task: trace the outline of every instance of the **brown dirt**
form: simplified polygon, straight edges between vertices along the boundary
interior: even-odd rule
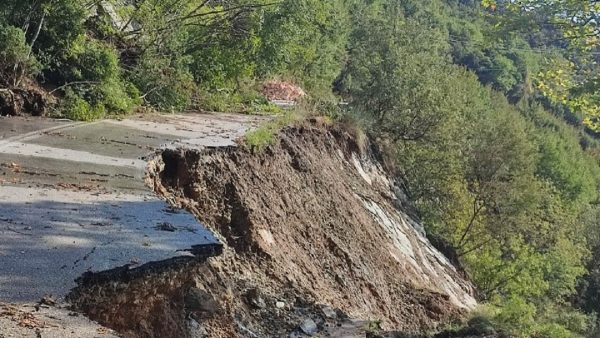
[[[390,249],[393,244],[390,235],[365,207],[363,199],[375,202],[387,212],[398,212],[396,200],[389,186],[378,181],[369,183],[359,174],[351,159],[353,153],[376,164],[367,144],[359,144],[342,128],[315,123],[285,128],[280,134],[278,143],[261,153],[255,153],[243,147],[201,151],[193,150],[165,151],[150,174],[156,191],[173,203],[191,210],[200,220],[216,232],[225,244],[223,255],[208,260],[196,277],[196,285],[212,294],[222,311],[202,316],[193,316],[212,337],[259,336],[285,336],[296,329],[303,319],[311,318],[318,324],[321,334],[331,333],[347,322],[345,315],[367,321],[380,321],[384,328],[413,332],[423,332],[461,318],[464,313],[436,284],[444,282],[425,278]],[[322,303],[338,309],[341,317],[336,320],[323,316]],[[445,272],[468,293],[473,289],[457,272]],[[409,235],[413,244],[420,245],[415,236]],[[277,302],[283,302],[284,306],[278,309]]]
[[[46,115],[48,108],[55,100],[55,99],[36,83],[32,81],[26,81],[23,85],[18,88],[6,88],[0,90],[0,116],[20,116],[25,115],[38,116],[42,116]]]
[[[181,257],[166,261],[147,264],[136,269],[126,266],[98,273],[87,273],[77,280],[78,285],[67,297],[72,308],[83,313],[89,318],[118,332],[125,338],[146,337],[172,337],[183,338],[190,337],[186,324],[186,318],[199,310],[188,308],[186,302],[190,291],[194,290],[194,277],[200,275],[207,255],[213,255],[221,252],[221,246],[205,247],[206,253],[199,253],[194,257]],[[202,303],[208,303],[205,298]]]

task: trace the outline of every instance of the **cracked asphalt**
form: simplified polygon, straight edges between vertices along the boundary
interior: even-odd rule
[[[173,210],[143,183],[148,157],[161,148],[181,146],[197,147],[234,145],[234,140],[261,121],[260,117],[220,114],[187,114],[136,116],[122,120],[108,120],[91,123],[79,123],[37,118],[0,118],[0,301],[21,304],[36,302],[49,294],[60,302],[75,285],[75,279],[87,271],[98,272],[126,265],[136,266],[190,254],[187,250],[196,245],[217,243],[217,239],[190,214],[182,210]]]

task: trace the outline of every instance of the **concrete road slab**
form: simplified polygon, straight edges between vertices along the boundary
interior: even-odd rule
[[[82,162],[73,162],[37,157],[7,154],[0,153],[0,184],[17,184],[32,187],[42,187],[46,188],[53,187],[58,188],[68,186],[78,187],[83,189],[103,191],[136,190],[149,192],[143,181],[145,171],[138,168],[128,168]]]
[[[248,116],[205,114],[184,115],[161,115],[139,116],[119,121],[114,120],[85,124],[43,119],[0,119],[0,225],[0,301],[24,304],[37,301],[47,294],[62,300],[75,285],[75,279],[87,272],[98,272],[125,266],[133,268],[152,262],[165,261],[184,255],[191,255],[192,248],[215,245],[219,241],[187,211],[172,210],[167,203],[157,198],[143,182],[147,160],[157,149],[185,145],[191,147],[224,146],[236,144],[234,140],[265,119]]]
[[[153,151],[164,145],[177,141],[180,137],[176,135],[166,135],[138,129],[134,123],[131,128],[120,124],[125,122],[113,121],[103,121],[92,124],[84,125],[66,129],[48,132],[28,143],[57,148],[67,147],[74,150],[83,151],[110,157],[129,158],[135,158]]]
[[[73,122],[33,117],[28,118],[18,117],[0,117],[0,144],[4,140],[17,136],[23,136],[36,131],[52,129],[74,124]]]
[[[182,255],[190,255],[186,250],[200,244],[218,243],[217,239],[188,212],[173,210],[163,201],[151,196],[124,193],[94,194],[84,192],[4,186],[0,191],[0,255],[2,262],[0,281],[0,299],[12,302],[29,302],[41,299],[44,295],[65,296],[71,288],[76,287],[74,280],[87,271],[97,272],[126,265],[136,266],[155,261],[165,260]]]

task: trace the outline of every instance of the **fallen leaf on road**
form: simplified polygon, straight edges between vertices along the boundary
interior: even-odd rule
[[[97,329],[97,333],[102,335],[106,335],[110,333],[110,331],[106,328],[105,328],[102,327]]]
[[[14,162],[11,162],[8,167],[15,173],[17,173],[21,171],[21,166],[18,164]]]

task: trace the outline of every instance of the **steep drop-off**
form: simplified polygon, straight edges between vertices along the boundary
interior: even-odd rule
[[[225,244],[223,255],[209,259],[196,278],[196,287],[209,295],[214,302],[209,311],[190,313],[196,336],[281,336],[295,331],[304,320],[311,319],[317,324],[319,332],[333,334],[340,329],[342,313],[354,319],[380,321],[384,328],[413,332],[434,329],[459,318],[475,305],[472,285],[425,237],[421,224],[405,212],[402,189],[385,172],[367,142],[360,142],[343,128],[314,121],[282,130],[275,144],[258,153],[244,147],[197,150],[167,150],[152,164],[150,177],[156,191],[174,204],[188,209],[216,233]],[[336,315],[330,314],[329,307],[341,310]]]

